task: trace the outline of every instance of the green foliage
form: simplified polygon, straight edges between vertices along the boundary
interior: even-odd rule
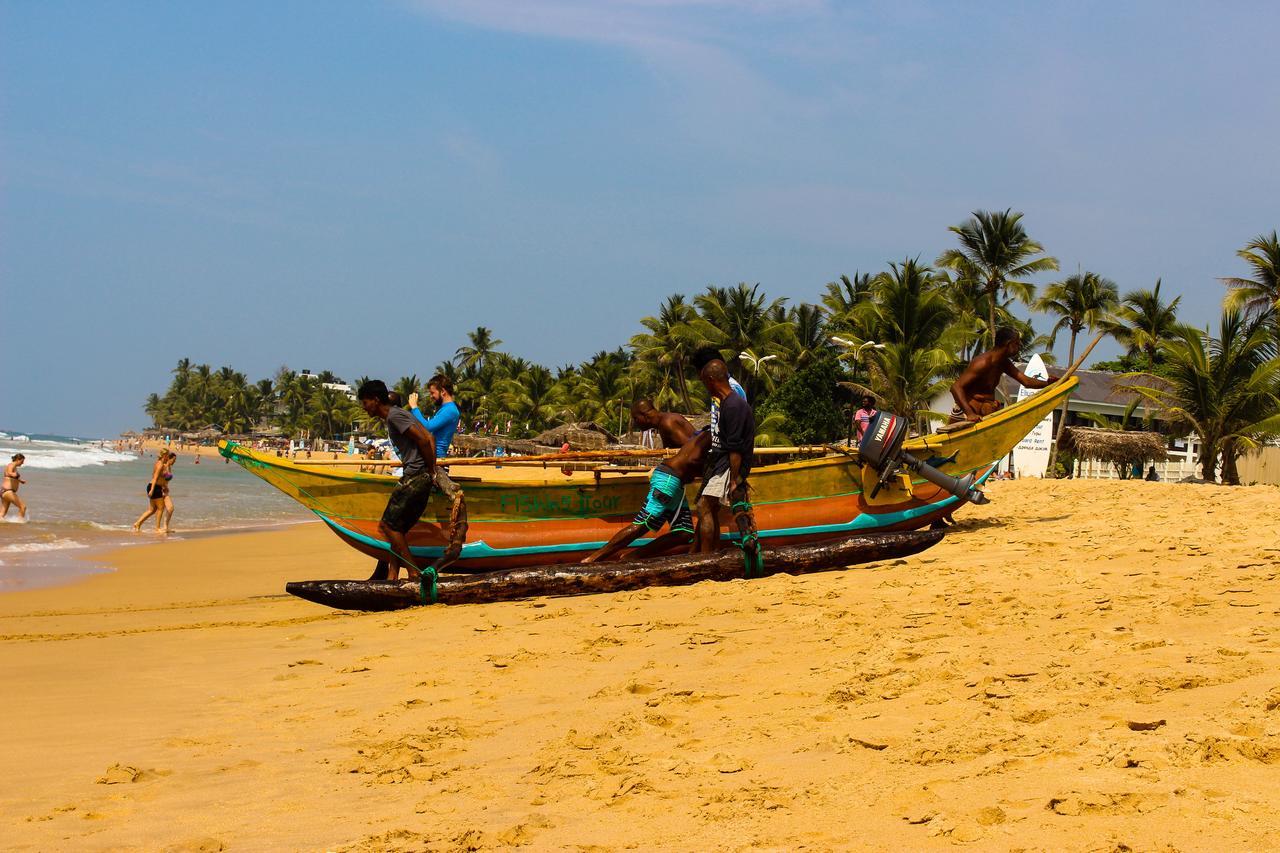
[[[1207,481],[1215,478],[1219,453],[1223,460],[1223,477],[1227,482],[1236,484],[1235,461],[1239,452],[1259,446],[1262,441],[1280,434],[1280,362],[1268,315],[1257,316],[1230,307],[1222,313],[1218,336],[1184,325],[1177,328],[1172,339],[1161,343],[1161,354],[1168,369],[1163,382],[1136,384],[1132,389],[1156,405],[1162,417],[1195,433],[1200,438],[1202,475]]]
[[[1280,252],[1275,232],[1259,236],[1237,253],[1252,271],[1252,278],[1228,278],[1228,310],[1217,338],[1178,323],[1179,298],[1164,300],[1159,279],[1152,290],[1132,290],[1118,300],[1115,284],[1089,271],[1049,285],[1036,302],[1030,278],[1059,266],[1023,228],[1020,212],[1001,212],[976,211],[970,220],[951,228],[959,246],[941,253],[933,268],[909,256],[878,272],[857,272],[827,283],[816,305],[769,297],[760,284],[710,285],[690,298],[678,292],[667,297],[622,348],[598,352],[584,362],[552,368],[503,352],[493,330],[481,326],[467,334],[468,343],[432,370],[402,377],[392,384],[406,397],[437,372],[451,378],[464,422],[523,438],[565,422],[593,420],[612,430],[627,430],[627,410],[634,400],[648,396],[659,408],[697,415],[707,412],[709,399],[690,362],[697,349],[717,347],[755,406],[760,443],[808,443],[842,438],[848,426],[836,396],[836,381],[873,393],[882,408],[913,418],[918,429],[927,430],[931,406],[999,325],[1019,329],[1028,352],[1053,343],[1060,332],[1068,332],[1073,355],[1077,336],[1087,330],[1106,330],[1126,349],[1119,358],[1094,364],[1094,369],[1161,377],[1171,386],[1140,379],[1165,418],[1177,418],[1204,437],[1211,456],[1222,450],[1232,467],[1236,452],[1267,438],[1280,410],[1270,385],[1276,355]],[[279,426],[288,434],[339,435],[351,429],[377,430],[354,401],[321,385],[332,373],[306,379],[283,367],[274,378],[252,383],[228,366],[215,370],[183,358],[165,395],[150,394],[144,408],[157,425],[186,430],[214,424],[228,431],[247,431],[258,425]],[[1037,338],[1030,323],[1015,313],[1023,303],[1056,317],[1049,338]]]
[[[831,442],[844,438],[847,428],[846,417],[839,398],[839,383],[847,378],[838,361],[832,357],[825,357],[796,371],[770,396],[757,415],[758,427],[762,423],[775,423],[769,418],[776,413],[782,415],[781,431],[792,441],[799,444],[810,444]]]

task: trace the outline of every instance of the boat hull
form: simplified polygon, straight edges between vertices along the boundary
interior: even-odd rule
[[[453,571],[482,571],[578,561],[632,521],[647,495],[648,474],[573,472],[565,475],[552,463],[544,468],[477,469],[458,466],[451,472],[466,496],[469,521],[468,540]],[[853,453],[839,454],[754,468],[751,478],[752,500],[761,539],[770,547],[825,541],[860,533],[916,530],[954,513],[963,502],[920,478],[898,477],[873,498],[870,494],[877,475]],[[382,474],[355,473],[335,467],[306,466],[225,441],[220,452],[316,513],[347,544],[374,557],[385,557],[389,549],[379,530],[379,521],[396,479]],[[971,474],[981,483],[1012,448],[1071,391],[1077,381],[1073,378],[1003,410],[961,433],[926,435],[906,442],[905,449],[955,477]],[[407,539],[414,556],[430,560],[443,554],[449,507],[435,495]],[[697,490],[691,486],[687,495],[692,502]],[[652,540],[643,539],[634,544],[637,549]],[[724,532],[726,545],[734,534]]]

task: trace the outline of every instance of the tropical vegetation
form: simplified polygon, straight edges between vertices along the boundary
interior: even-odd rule
[[[997,327],[1018,328],[1028,352],[1052,348],[1065,333],[1069,361],[1075,360],[1081,336],[1099,332],[1110,335],[1121,348],[1119,357],[1093,366],[1124,374],[1164,430],[1194,433],[1202,446],[1201,473],[1234,480],[1237,455],[1270,440],[1280,412],[1277,341],[1280,334],[1280,248],[1275,231],[1254,238],[1238,252],[1249,274],[1225,278],[1224,313],[1216,334],[1186,326],[1179,318],[1181,297],[1169,298],[1161,282],[1123,292],[1101,273],[1084,270],[1045,285],[1038,295],[1033,280],[1060,265],[1025,229],[1021,212],[980,210],[949,230],[956,245],[939,253],[932,264],[910,255],[874,271],[853,271],[827,283],[813,304],[767,293],[758,282],[708,286],[699,292],[669,294],[623,346],[596,353],[580,363],[552,367],[507,352],[493,328],[477,327],[449,359],[387,382],[403,396],[422,390],[427,377],[440,372],[453,380],[466,428],[521,438],[567,422],[594,421],[614,432],[627,431],[630,402],[648,396],[661,408],[697,415],[707,412],[708,398],[692,366],[699,348],[718,348],[756,408],[759,443],[819,442],[842,438],[857,396],[871,392],[883,407],[911,417],[921,431],[942,415],[935,411],[964,364],[988,345]],[[176,365],[167,393],[150,395],[144,407],[155,425],[182,431],[213,427],[236,434],[270,427],[287,436],[332,438],[377,430],[333,373],[301,374],[282,366],[272,378],[253,381],[231,367],[213,368],[184,359]],[[1048,317],[1047,335],[1038,338],[1031,317]]]

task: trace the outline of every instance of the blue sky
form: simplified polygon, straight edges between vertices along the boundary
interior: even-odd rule
[[[1027,229],[1071,272],[1079,266],[1115,279],[1123,290],[1163,282],[1184,297],[1184,318],[1202,324],[1216,316],[1221,276],[1245,273],[1234,252],[1255,235],[1279,227],[1280,8],[1271,2],[1000,4],[770,2],[766,0],[405,0],[401,2],[99,3],[0,1],[0,309],[5,361],[0,428],[103,436],[146,424],[140,402],[165,386],[178,358],[233,366],[258,379],[285,364],[348,376],[428,374],[480,324],[492,328],[506,350],[555,366],[624,343],[666,295],[748,280],[795,301],[815,300],[828,280],[916,254],[930,260],[953,243],[946,229],[979,208],[1023,210]]]

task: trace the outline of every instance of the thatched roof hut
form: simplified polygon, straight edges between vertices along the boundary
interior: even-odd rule
[[[593,422],[581,422],[567,424],[550,429],[540,434],[533,439],[537,444],[559,448],[563,443],[568,442],[572,450],[598,450],[618,443],[618,439],[606,429]]]
[[[1167,457],[1168,442],[1164,436],[1154,432],[1113,430],[1082,427],[1069,427],[1064,430],[1062,446],[1084,459],[1092,459],[1122,467],[1135,465],[1151,461],[1164,461]]]

